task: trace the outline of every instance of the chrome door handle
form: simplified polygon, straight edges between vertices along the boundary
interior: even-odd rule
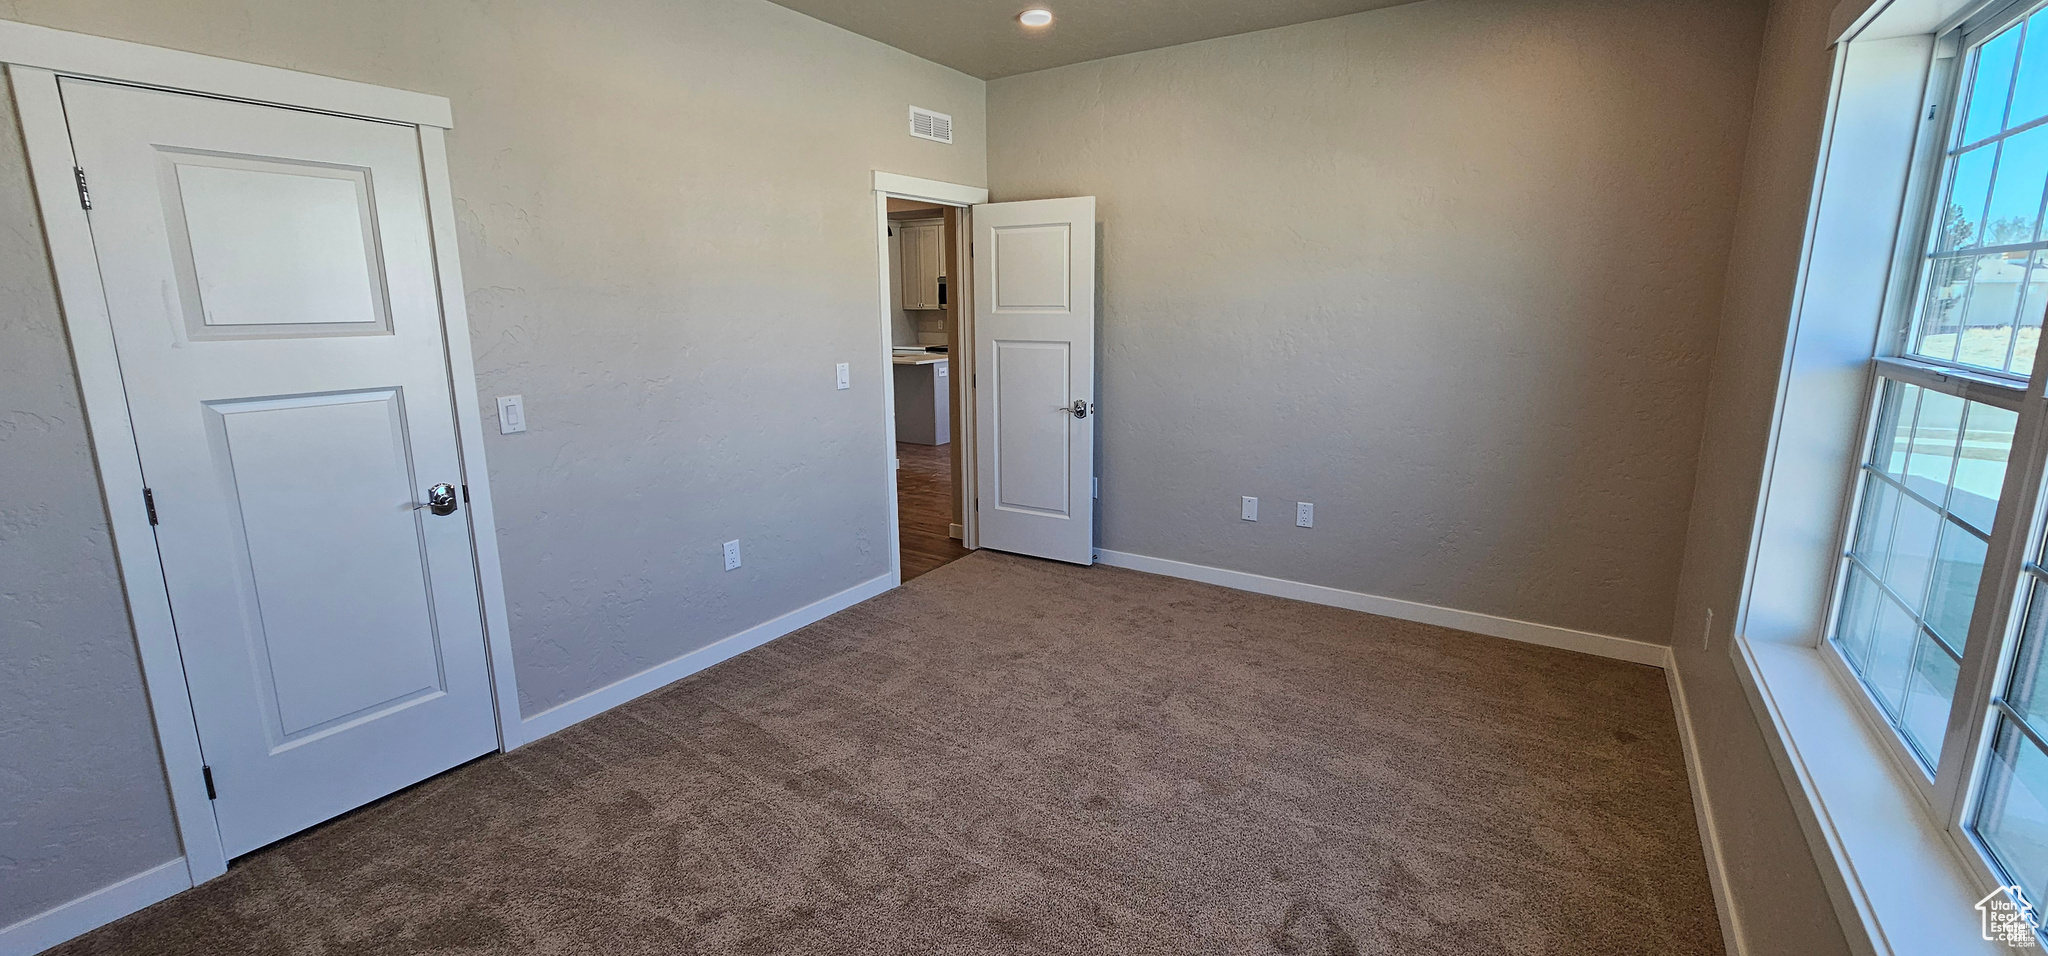
[[[454,485],[443,482],[431,486],[427,491],[426,502],[422,504],[415,504],[414,509],[427,508],[433,515],[444,516],[454,513],[457,508],[457,491]]]
[[[1093,411],[1093,404],[1084,399],[1077,399],[1069,406],[1061,406],[1058,410],[1072,415],[1075,419],[1084,419]]]

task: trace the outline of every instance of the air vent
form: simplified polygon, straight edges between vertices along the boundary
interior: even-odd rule
[[[910,110],[910,132],[912,136],[949,144],[952,142],[952,124],[950,115],[938,113],[913,106]]]

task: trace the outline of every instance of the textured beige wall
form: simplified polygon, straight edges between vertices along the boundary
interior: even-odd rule
[[[672,0],[274,3],[261,0],[7,0],[0,17],[445,95],[454,101],[450,160],[481,395],[524,394],[532,430],[506,437],[485,425],[523,709],[533,713],[889,571],[872,169],[978,185],[985,179],[982,82],[759,0]],[[27,216],[19,145],[0,145],[0,401],[0,547],[34,557],[20,577],[0,557],[0,824],[0,926],[174,855],[126,626],[36,223]],[[905,108],[914,103],[954,115],[956,146],[909,138]],[[747,566],[723,573],[717,544],[743,538]],[[834,390],[833,363],[855,362],[854,388]]]
[[[180,851],[78,392],[9,89],[0,79],[0,926],[179,855]]]
[[[1729,657],[1729,638],[1746,563],[1821,139],[1832,71],[1828,18],[1836,0],[1773,0],[1768,17],[1712,379],[1672,638],[1700,745],[1699,754],[1728,863],[1731,887],[1753,956],[1827,956],[1849,952],[1792,807]],[[1705,629],[1708,608],[1716,611],[1711,635]]]
[[[1763,13],[1754,0],[1433,0],[1362,14],[996,80],[989,83],[990,185],[998,201],[1092,193],[1102,222],[1101,547],[1662,643],[1669,632]],[[1240,522],[1238,496],[1260,496],[1264,520]],[[1315,529],[1292,527],[1296,500],[1316,503]]]

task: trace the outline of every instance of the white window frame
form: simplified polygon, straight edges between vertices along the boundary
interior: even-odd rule
[[[1928,111],[1904,202],[1910,214],[1901,229],[1879,347],[1872,361],[1859,449],[1874,448],[1885,381],[1895,381],[2020,413],[1987,556],[1937,766],[1926,768],[1833,641],[1846,589],[1848,559],[1839,560],[1819,641],[1823,660],[1836,678],[1855,690],[1865,718],[1881,730],[1890,758],[1918,784],[1917,789],[1980,878],[2004,885],[2009,879],[1971,825],[1981,801],[2001,688],[2017,649],[2030,576],[2028,556],[2040,553],[2044,449],[2048,449],[2048,411],[2042,400],[2042,382],[2048,378],[2048,355],[2039,356],[2028,380],[1910,354],[1930,272],[1927,266],[1930,232],[1941,216],[1949,156],[1970,71],[1965,68],[1972,49],[2046,6],[2045,0],[2010,0],[1980,6],[1938,32],[1929,79]],[[1838,554],[1846,556],[1854,543],[1863,467],[1861,454],[1842,514]],[[2033,729],[2020,720],[2023,731],[2032,737]]]
[[[2017,605],[2026,596],[2016,571],[2039,544],[2048,425],[2039,369],[2027,387],[1963,662],[1938,767],[1931,778],[1829,641],[1864,460],[1870,451],[1881,367],[1891,376],[1992,405],[2014,408],[2008,377],[1897,358],[1921,283],[1926,221],[1939,197],[1963,29],[1988,37],[1987,28],[2032,12],[2033,0],[1973,5],[1959,14],[1956,0],[1845,0],[1836,12],[1835,69],[1750,546],[1728,651],[1788,789],[1846,937],[1858,953],[2008,953],[1980,936],[1974,904],[2004,881],[1965,823],[1975,812],[1989,739],[1990,694],[2010,666]]]
[[[1929,233],[1941,215],[1951,142],[1969,75],[1965,67],[1972,39],[1988,39],[2039,8],[2042,0],[1991,0],[1936,28],[1922,111],[1926,117],[1915,143],[1876,344],[1869,366],[1854,461],[1841,505],[1836,560],[1817,643],[1825,665],[1854,695],[1886,744],[1887,755],[1918,785],[1919,796],[1946,819],[1962,790],[1950,777],[1969,768],[1952,766],[1965,752],[1954,744],[1966,737],[1971,707],[1956,705],[1978,699],[1983,673],[1972,661],[1987,645],[1984,621],[1974,613],[1937,767],[1926,768],[1835,642],[1860,511],[1865,463],[1878,438],[1883,391],[1888,380],[2022,413],[1998,517],[1987,545],[1984,584],[1990,584],[2005,566],[1999,532],[2010,524],[2013,472],[2030,426],[2040,429],[2024,412],[2028,380],[1910,353],[1929,276]],[[1978,608],[1995,603],[1980,583]]]

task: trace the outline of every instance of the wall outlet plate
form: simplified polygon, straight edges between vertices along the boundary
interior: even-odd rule
[[[1242,496],[1241,520],[1250,521],[1258,521],[1258,498],[1251,496]]]
[[[724,570],[731,571],[741,567],[740,541],[736,539],[724,543],[722,547],[724,564]]]
[[[1312,528],[1314,517],[1314,504],[1307,502],[1297,502],[1296,526],[1303,528]]]

